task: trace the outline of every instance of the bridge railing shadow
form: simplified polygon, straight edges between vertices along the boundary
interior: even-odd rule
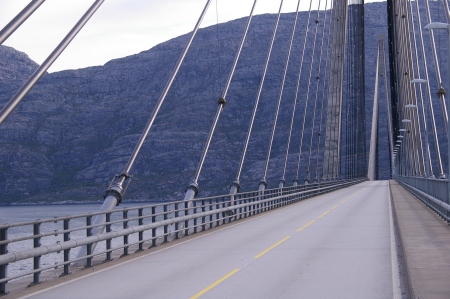
[[[180,201],[160,203],[138,207],[116,209],[107,213],[101,212],[10,224],[0,225],[0,294],[6,294],[6,282],[27,276],[31,281],[30,285],[38,284],[50,269],[53,276],[62,276],[81,269],[74,264],[85,259],[87,267],[147,249],[156,247],[182,237],[208,230],[233,221],[246,218],[312,197],[356,184],[366,180],[366,178],[332,181],[298,186],[239,193],[233,196],[227,195],[194,199],[190,201]],[[92,235],[93,219],[98,214],[106,214],[106,231],[97,235]],[[73,249],[87,245],[86,256],[78,257]],[[94,244],[97,252],[93,252]]]
[[[440,179],[416,177],[402,176],[394,176],[393,178],[399,182],[403,187],[413,194],[418,198],[426,205],[432,209],[448,222],[450,222],[450,207],[449,188],[450,188],[448,179]]]

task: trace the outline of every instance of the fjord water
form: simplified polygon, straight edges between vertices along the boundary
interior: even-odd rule
[[[94,204],[71,204],[49,205],[4,206],[0,206],[0,224],[14,224],[14,223],[48,219],[57,217],[70,216],[98,212],[102,203]],[[57,232],[63,230],[63,221],[53,222],[41,224],[41,233],[50,232],[55,232],[55,234],[41,239],[41,246],[63,242],[63,234]],[[33,270],[33,259],[28,259],[13,263],[8,266],[8,276],[14,275],[26,270]],[[33,235],[33,225],[25,225],[27,226],[13,227],[8,229],[8,239],[13,239],[18,237],[29,236]],[[33,247],[33,239],[8,244],[8,251],[9,253],[32,249]],[[63,252],[46,255],[41,258],[41,267],[45,267],[63,261]],[[72,228],[86,225],[86,218],[78,218],[70,221],[70,227]],[[133,208],[153,204],[148,202],[146,203],[124,203],[117,208]],[[71,233],[71,239],[79,238],[86,236],[86,230],[79,230]],[[105,244],[104,242],[97,245],[96,252],[105,250]],[[129,243],[137,242],[137,234],[130,235]],[[119,220],[122,213],[117,213],[112,215],[112,220]],[[114,239],[111,245],[114,247],[120,244],[122,240]],[[78,252],[78,248],[71,251],[71,258],[75,258]],[[112,229],[118,229],[122,228],[122,223],[118,223],[113,225]],[[137,221],[130,221],[130,225],[136,225]],[[152,232],[146,232],[145,237],[149,237]],[[136,214],[130,211],[130,216]]]

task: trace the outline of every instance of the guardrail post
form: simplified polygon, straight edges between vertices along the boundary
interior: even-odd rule
[[[198,218],[194,218],[194,233],[195,235],[198,231],[197,230],[197,222]],[[193,201],[193,213],[196,214],[197,212],[196,205],[197,207],[197,201]]]
[[[216,213],[216,226],[219,226],[220,224],[220,214],[222,213]],[[216,210],[219,210],[220,208],[220,204],[218,199],[216,197]]]
[[[67,275],[70,274],[70,269],[69,271],[70,264],[68,263],[70,259],[70,249],[66,249],[63,253],[64,257],[64,262],[65,262],[64,266],[64,270],[63,275]],[[70,229],[70,219],[64,219],[63,222],[63,230],[65,231],[63,235],[63,241],[66,242],[70,240],[70,232],[68,232],[66,231]]]
[[[164,225],[163,231],[164,235],[164,237],[163,242],[166,243],[168,242],[168,225]],[[166,204],[164,204],[163,209],[164,213],[163,214],[163,220],[167,220],[168,218],[168,205]]]
[[[211,215],[213,214],[209,215],[209,228],[211,229],[213,226],[213,215]],[[210,212],[213,208],[212,207],[212,199],[209,199],[209,210]]]
[[[231,215],[231,210],[226,213],[221,213],[222,217],[222,225],[225,224],[226,218],[227,220],[227,215]],[[227,204],[224,199],[220,205],[222,210],[224,208],[228,205]],[[229,218],[231,222],[231,216]]]
[[[244,217],[242,218],[247,218],[248,216],[249,206],[245,206],[244,209]],[[244,201],[245,205],[246,204],[250,201],[249,200],[247,197]]]
[[[90,227],[92,224],[92,216],[90,215],[86,217],[86,226],[88,226],[87,230],[86,228],[86,233],[87,237],[92,236],[92,228]],[[86,256],[90,256],[92,253],[92,243],[86,245]],[[88,268],[92,267],[92,257],[88,257],[86,261],[86,268]]]
[[[234,214],[234,221],[236,221],[240,218],[240,214],[239,216],[238,218],[238,209],[234,208],[236,209],[233,209],[232,211]],[[232,205],[236,205],[237,203],[236,196],[234,196],[234,200],[235,199],[233,203],[232,204]],[[240,210],[239,212],[240,213]],[[231,218],[230,219],[231,221]]]
[[[41,234],[40,229],[41,224],[40,223],[36,223],[34,224],[33,225],[33,235],[35,236],[33,240],[33,247],[36,248],[40,247],[41,243],[40,244],[41,238],[42,237],[36,237]],[[34,270],[36,270],[40,268],[40,256],[38,256],[33,258],[33,266]],[[33,274],[33,284],[39,284],[40,280],[40,273],[42,272],[36,272],[34,273]]]
[[[108,252],[106,253],[106,257],[105,261],[111,261],[112,259],[112,253],[113,252],[109,251],[111,248],[111,244],[112,240],[111,239],[107,239],[106,242],[106,250],[108,250]],[[110,225],[111,219],[111,213],[106,213],[106,233],[112,232],[111,231],[111,223]]]
[[[127,234],[123,236],[123,246],[124,244],[123,251],[123,255],[121,256],[126,256],[130,253],[128,251],[129,247],[127,246],[129,242],[129,235]],[[128,227],[128,210],[124,210],[123,213],[123,229],[129,228]]]
[[[184,222],[184,226],[185,230],[184,235],[187,236],[189,235],[189,220],[187,220]],[[188,214],[189,216],[189,209],[188,211],[189,203],[190,202],[186,201],[184,203],[184,208],[186,217]]]
[[[179,239],[179,224],[178,220],[175,224],[175,238],[178,239]],[[178,218],[179,216],[179,204],[177,203],[174,204],[175,210],[175,216],[173,217]]]
[[[0,279],[3,279],[7,277],[7,268],[8,264],[4,264],[6,265],[0,265]],[[0,229],[0,241],[6,241],[7,239],[7,228],[4,228]],[[1,282],[0,285],[0,295],[2,295],[7,294],[6,285],[7,282]],[[8,253],[7,248],[7,244],[1,244],[0,247],[0,255],[3,255]]]
[[[156,228],[153,228],[152,231],[152,245],[150,246],[155,247],[157,246],[156,240],[157,242],[156,235]],[[155,223],[156,221],[156,207],[152,207],[152,223]]]
[[[206,229],[206,218],[204,215],[202,218],[202,231],[205,231]],[[205,204],[205,200],[202,200],[201,204],[202,206],[202,212],[205,212],[206,210]]]
[[[138,211],[138,217],[139,217],[138,221],[138,225],[140,226],[144,224],[143,219],[143,208],[139,208]],[[143,251],[143,236],[144,232],[142,231],[138,233],[139,237],[139,244],[138,251]]]

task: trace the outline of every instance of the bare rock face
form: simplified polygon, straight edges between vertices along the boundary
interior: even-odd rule
[[[8,87],[13,84],[21,84],[37,69],[38,65],[33,61],[24,53],[18,51],[10,47],[6,46],[1,46],[0,49],[0,82],[3,84],[8,83]],[[4,92],[3,88],[7,86],[2,86],[2,92]]]
[[[101,200],[103,191],[114,176],[122,171],[160,95],[187,40],[187,36],[180,36],[141,53],[112,61],[102,66],[46,74],[5,122],[0,127],[0,203],[74,200]],[[247,19],[240,19],[219,25],[219,37],[214,26],[200,30],[146,141],[131,173],[134,177],[125,198],[136,200],[156,200],[181,199],[185,188],[194,174],[223,88]],[[275,21],[276,15],[259,15],[254,19],[227,97],[227,104],[218,124],[200,179],[200,196],[226,192],[235,175]],[[255,189],[262,175],[276,102],[278,97],[294,14],[285,14],[282,18],[260,105],[241,180],[243,190]],[[300,61],[303,34],[299,34],[296,39],[287,78],[268,176],[269,187],[275,187],[281,177],[291,112]],[[4,105],[38,66],[25,55],[9,47],[0,46],[0,104]],[[300,140],[301,115],[306,97],[307,70],[304,66],[297,114],[285,180],[290,181],[295,177]],[[385,3],[366,5],[366,14],[374,13],[384,17],[370,18],[367,25],[371,34],[386,32]],[[375,71],[376,35],[368,37],[368,77],[373,78]],[[307,14],[302,12],[298,25],[299,33],[306,26]],[[305,132],[304,155],[309,151],[310,129]],[[304,176],[307,159],[302,156],[300,174]],[[312,123],[311,103],[307,115],[307,129]],[[307,58],[312,50],[312,42],[307,45]],[[217,38],[220,38],[221,56],[217,50]],[[315,98],[315,90],[311,87],[310,101]],[[367,84],[373,91],[373,82],[368,80]],[[372,98],[370,88],[366,98]]]

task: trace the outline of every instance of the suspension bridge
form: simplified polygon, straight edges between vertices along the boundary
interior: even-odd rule
[[[442,34],[450,42],[450,14],[448,1],[411,0],[390,0],[386,2],[388,34],[371,37],[377,40],[376,74],[371,83],[365,82],[364,0],[310,0],[306,26],[298,31],[300,1],[290,26],[283,29],[279,26],[284,0],[280,1],[279,10],[272,26],[271,39],[264,50],[266,54],[235,177],[226,195],[199,197],[201,174],[219,121],[228,101],[227,95],[236,73],[258,1],[254,1],[242,32],[236,32],[240,38],[225,84],[217,96],[217,110],[210,120],[211,124],[192,180],[186,183],[184,199],[128,208],[123,206],[138,156],[173,85],[212,1],[207,0],[178,60],[122,172],[113,178],[105,193],[102,209],[90,213],[0,225],[0,297],[9,298],[270,298],[449,298],[450,259],[447,254],[450,247],[450,193],[449,189],[450,149],[446,92],[450,87],[450,58],[442,59],[438,42]],[[289,38],[272,116],[260,181],[253,191],[241,192],[242,174],[276,41],[281,29]],[[0,126],[8,121],[11,114],[105,0],[97,0],[49,56],[0,111]],[[275,182],[269,181],[268,175],[282,105],[290,105],[289,131],[283,145],[281,177]],[[0,45],[46,1],[32,0],[0,33]],[[286,81],[295,81],[294,97],[285,100]],[[380,168],[383,163],[389,164],[390,180],[381,180]],[[430,4],[437,5],[446,20],[441,20],[431,14]],[[366,104],[373,101],[372,122],[366,125]],[[295,77],[289,77],[288,70],[293,61],[299,61]],[[375,85],[373,99],[366,98],[366,84]],[[382,156],[388,156],[390,161],[380,161]],[[301,50],[293,46],[298,40]],[[286,176],[295,172],[293,179]],[[27,231],[16,235],[17,230]]]

